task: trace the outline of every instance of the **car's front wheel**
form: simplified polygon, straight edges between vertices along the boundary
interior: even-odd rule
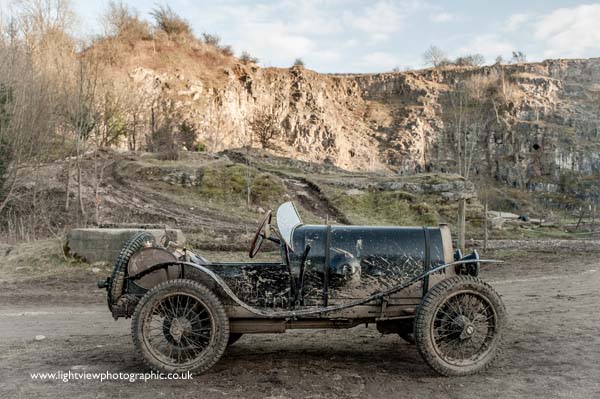
[[[191,280],[177,279],[162,283],[148,291],[138,304],[132,318],[132,333],[134,345],[151,368],[167,373],[181,373],[189,371],[193,373],[202,373],[214,365],[224,353],[229,340],[229,322],[222,303],[212,291],[200,283]]]
[[[427,363],[440,374],[447,376],[458,376],[474,374],[484,370],[493,362],[499,352],[503,330],[506,322],[506,312],[500,297],[491,286],[477,278],[469,276],[457,276],[443,281],[434,286],[425,296],[417,310],[415,321],[415,339],[417,348]]]

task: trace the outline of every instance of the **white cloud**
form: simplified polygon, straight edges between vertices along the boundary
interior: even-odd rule
[[[437,13],[429,15],[429,19],[434,22],[439,23],[443,23],[453,21],[458,19],[456,15],[448,12],[447,12],[442,11]]]
[[[316,43],[310,38],[303,35],[292,32],[284,25],[279,23],[256,23],[247,25],[247,34],[242,40],[250,52],[258,54],[272,54],[275,61],[286,60],[293,57],[306,56],[317,49]]]
[[[507,32],[514,32],[518,30],[525,25],[525,23],[529,22],[531,18],[530,14],[521,13],[517,13],[510,16],[504,25],[503,30]]]
[[[277,15],[273,16],[278,19],[284,14],[289,21],[287,25],[292,32],[314,35],[330,35],[343,32],[343,27],[341,22],[338,18],[333,18],[328,9],[324,7],[321,2],[312,0],[299,1],[285,0],[279,6],[275,6],[274,10]]]
[[[358,46],[361,42],[358,40],[354,38],[342,42],[341,47],[346,48],[350,48]]]
[[[312,59],[318,60],[322,62],[324,61],[327,62],[336,62],[342,60],[342,54],[337,51],[333,50],[317,50],[319,51],[312,52],[310,55]]]
[[[352,11],[345,11],[343,14],[343,20],[346,25],[350,27],[364,32],[371,36],[377,34],[384,34],[398,31],[404,27],[405,21],[410,12],[415,9],[416,4],[410,1],[400,2],[395,2],[381,0],[360,10],[360,12]]]
[[[369,36],[369,45],[373,45],[387,41],[389,38],[389,34],[385,33],[375,33]]]
[[[401,63],[398,57],[394,54],[389,53],[385,52],[372,52],[364,55],[362,58],[353,63],[354,66],[361,70],[372,71],[389,71],[396,67],[398,67]]]
[[[564,8],[558,9],[543,17],[536,23],[534,32],[535,38],[543,42],[544,50],[544,56],[549,57],[579,57],[598,56],[600,52],[600,4],[589,4],[587,5],[582,5],[572,8]]]
[[[240,5],[228,2],[217,7],[210,16],[202,15],[203,19],[216,17],[220,24],[230,26],[229,36],[223,40],[232,43],[236,51],[246,50],[261,59],[263,65],[288,65],[297,57],[303,57],[309,66],[322,70],[328,65],[344,66],[343,60],[355,60],[356,56],[352,52],[358,45],[373,47],[373,52],[361,63],[366,69],[377,70],[374,64],[382,65],[382,69],[398,65],[398,59],[375,50],[404,28],[408,15],[413,15],[420,6],[415,0],[376,0],[370,3],[360,1],[326,0],[278,0],[272,2]]]
[[[485,34],[477,37],[458,49],[459,55],[479,53],[481,54],[486,58],[486,62],[490,62],[494,60],[496,56],[501,55],[505,56],[510,54],[516,48],[512,43],[495,34]]]

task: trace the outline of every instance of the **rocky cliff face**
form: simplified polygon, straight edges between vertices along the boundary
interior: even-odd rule
[[[268,150],[275,154],[302,160],[328,163],[350,170],[388,170],[400,173],[456,170],[457,150],[451,139],[445,114],[449,105],[444,97],[470,76],[497,73],[517,88],[519,101],[512,102],[502,116],[503,123],[490,124],[477,144],[474,165],[475,173],[485,173],[511,186],[547,191],[557,191],[560,178],[569,173],[588,176],[600,174],[600,59],[547,61],[540,63],[469,68],[453,68],[367,75],[322,75],[301,67],[285,69],[263,68],[235,63],[220,70],[209,80],[198,74],[166,70],[160,71],[141,65],[127,71],[128,77],[141,92],[141,98],[149,103],[159,98],[169,98],[177,115],[189,122],[200,132],[198,139],[212,151],[249,145],[260,146],[250,122],[257,113],[267,111],[276,115],[281,134],[269,141]]]

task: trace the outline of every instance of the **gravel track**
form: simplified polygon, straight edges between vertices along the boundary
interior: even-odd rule
[[[290,398],[344,398],[348,397],[407,398],[600,398],[600,319],[600,263],[598,253],[586,254],[576,250],[571,252],[517,254],[502,265],[484,268],[483,277],[492,283],[502,296],[507,308],[509,323],[503,352],[497,362],[484,374],[460,378],[440,378],[427,367],[414,348],[394,335],[380,336],[373,326],[337,331],[292,331],[286,334],[245,336],[227,351],[222,359],[208,372],[189,381],[108,382],[90,381],[35,381],[30,378],[29,372],[66,370],[81,371],[142,372],[146,370],[134,350],[129,332],[129,320],[113,321],[104,303],[104,292],[96,290],[85,291],[82,279],[89,278],[90,288],[94,282],[91,276],[85,276],[72,283],[73,292],[67,297],[59,295],[69,284],[55,290],[50,283],[13,285],[3,294],[0,309],[0,397],[52,397],[111,398],[115,397]],[[36,334],[46,335],[46,340],[34,341]]]

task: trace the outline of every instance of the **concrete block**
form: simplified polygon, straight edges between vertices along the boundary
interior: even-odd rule
[[[68,255],[78,257],[89,263],[101,262],[114,263],[119,252],[124,242],[137,232],[145,231],[153,235],[155,239],[159,243],[165,239],[169,241],[176,241],[181,245],[185,244],[186,240],[184,235],[180,229],[151,229],[129,228],[80,228],[71,230],[67,236],[67,240],[65,251]]]

